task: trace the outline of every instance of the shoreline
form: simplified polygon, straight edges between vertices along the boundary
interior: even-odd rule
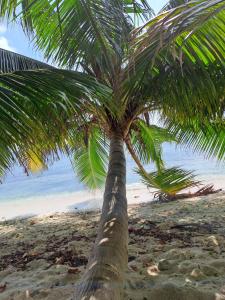
[[[124,291],[124,300],[141,300],[145,299],[158,300],[174,299],[172,295],[177,295],[179,300],[225,300],[225,192],[216,194],[166,203],[150,203],[132,204],[128,206],[129,222],[129,244],[128,248],[129,260]],[[21,220],[12,220],[0,222],[0,244],[2,245],[0,253],[0,300],[52,300],[59,299],[70,300],[74,292],[74,286],[79,280],[87,263],[89,252],[94,242],[100,213],[99,211],[73,213],[69,212],[34,217]]]
[[[46,197],[40,196],[29,198],[5,201],[0,203],[0,221],[8,220],[16,218],[21,218],[35,216],[40,216],[52,214],[57,213],[66,213],[84,211],[94,211],[100,209],[102,205],[103,199],[103,190],[98,190],[91,192],[85,190],[72,193],[68,193],[45,196]],[[128,204],[140,203],[152,201],[153,195],[144,185],[140,184],[133,184],[131,185],[127,185],[127,194]]]
[[[0,201],[0,221],[8,220],[16,218],[25,218],[35,216],[42,216],[57,213],[66,213],[84,211],[94,211],[100,209],[102,205],[103,199],[103,190],[90,191],[86,190],[80,190],[80,191],[69,193],[63,193],[48,195],[43,196],[43,195],[34,196],[29,198],[11,199],[4,201]],[[145,185],[141,183],[136,183],[132,184],[127,184],[127,195],[128,205],[133,204],[139,204],[143,203],[152,202],[153,198],[154,190],[147,189]],[[220,184],[220,181],[214,185],[216,189],[221,187],[224,192],[225,188],[224,184]],[[195,191],[199,188],[191,188],[183,192]],[[204,184],[208,184],[208,180],[202,183]]]

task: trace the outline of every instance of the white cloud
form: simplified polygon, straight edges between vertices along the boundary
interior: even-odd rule
[[[7,27],[4,25],[6,24],[0,23],[0,48],[1,48],[11,51],[15,51],[15,49],[14,48],[10,46],[10,42],[9,41],[5,36],[5,35],[7,32]]]
[[[5,33],[7,30],[6,26],[2,24],[0,24],[0,33]]]
[[[15,49],[14,48],[10,46],[8,41],[5,37],[1,36],[0,37],[0,48],[1,48],[11,51],[15,51]]]

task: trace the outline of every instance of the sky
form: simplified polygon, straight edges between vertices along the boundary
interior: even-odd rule
[[[13,51],[39,60],[43,60],[42,57],[41,53],[35,51],[34,46],[29,42],[27,37],[24,34],[22,30],[20,25],[16,24],[12,25],[13,24],[0,23],[0,48]],[[149,3],[156,13],[166,4],[167,0],[149,0]]]

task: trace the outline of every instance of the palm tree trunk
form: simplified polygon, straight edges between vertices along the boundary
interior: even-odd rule
[[[124,152],[124,145],[122,137],[119,135],[114,134],[111,139],[110,144],[110,154],[108,171],[105,188],[103,207],[96,241],[90,256],[86,271],[77,290],[75,298],[77,300],[95,299],[96,300],[118,300],[122,299],[123,289],[124,274],[127,267],[128,257],[127,249],[128,241],[128,221],[127,210],[126,187],[126,164]]]

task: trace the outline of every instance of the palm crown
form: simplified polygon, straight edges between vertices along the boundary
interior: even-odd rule
[[[110,148],[110,161],[107,174],[105,198],[97,242],[107,235],[103,229],[115,216],[115,232],[122,226],[125,238],[119,242],[113,237],[109,239],[112,247],[126,248],[126,213],[124,180],[125,172],[123,151],[121,145],[125,142],[130,152],[139,160],[146,163],[153,160],[159,169],[162,164],[160,144],[165,140],[174,139],[169,131],[151,125],[151,112],[158,110],[174,134],[182,141],[188,140],[199,149],[223,158],[225,149],[220,147],[224,142],[223,126],[224,102],[224,71],[225,41],[223,37],[225,29],[225,0],[194,1],[178,6],[171,2],[170,7],[176,7],[151,19],[152,11],[147,1],[63,0],[14,1],[6,0],[0,4],[0,15],[9,19],[20,18],[25,31],[34,41],[37,48],[58,67],[53,67],[16,54],[1,50],[0,70],[4,73],[0,75],[0,93],[1,137],[0,170],[2,174],[16,159],[27,168],[33,163],[46,165],[48,161],[57,157],[59,151],[73,153],[78,176],[91,187],[99,186],[105,178],[108,158],[108,148]],[[99,253],[103,250],[106,261],[113,255],[105,253],[100,242],[96,246],[95,254],[90,261],[91,266],[94,260],[99,261]],[[98,263],[88,276],[99,278]],[[111,264],[117,269],[123,268],[123,262],[115,260]],[[81,295],[91,291],[88,283],[82,290]],[[144,25],[136,28],[136,20],[143,20]],[[185,135],[180,133],[180,128],[186,128]],[[193,130],[198,139],[192,139]],[[119,299],[116,290],[113,299]],[[119,215],[123,216],[122,222]]]

